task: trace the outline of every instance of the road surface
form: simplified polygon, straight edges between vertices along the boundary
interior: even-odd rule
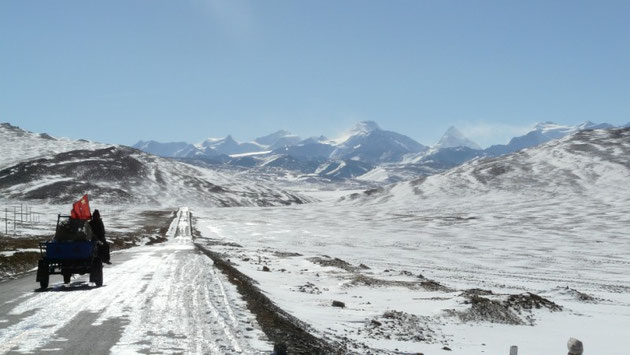
[[[249,354],[260,353],[271,348],[257,324],[254,317],[247,309],[234,288],[214,267],[211,260],[197,251],[192,243],[189,210],[182,207],[169,228],[167,243],[133,248],[112,255],[112,265],[104,268],[104,286],[98,287],[88,283],[88,275],[73,278],[69,285],[63,285],[61,275],[51,276],[50,287],[45,291],[39,291],[34,273],[0,284],[0,353],[92,354],[115,353],[239,353]]]

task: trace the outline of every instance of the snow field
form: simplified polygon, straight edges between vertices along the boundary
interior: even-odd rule
[[[518,345],[522,353],[561,354],[569,337],[581,339],[588,348],[603,354],[623,354],[624,345],[619,341],[630,327],[630,256],[627,252],[628,197],[603,194],[598,199],[566,194],[564,199],[505,192],[496,192],[473,199],[455,198],[418,199],[410,204],[409,193],[397,191],[387,201],[361,205],[327,202],[302,206],[276,208],[194,209],[201,235],[214,250],[225,252],[242,272],[258,281],[262,290],[283,309],[312,326],[317,334],[339,340],[346,336],[356,343],[384,353],[399,351],[435,353],[447,344],[455,354],[507,354],[511,345]],[[560,312],[550,312],[544,309],[532,311],[535,326],[515,326],[484,322],[464,323],[444,313],[447,309],[464,310],[470,307],[459,294],[465,289],[485,288],[497,294],[536,293],[565,308]],[[386,311],[398,311],[416,316],[429,340],[404,339],[415,328],[402,323],[391,329],[390,339],[374,333],[371,319],[382,320]],[[314,264],[309,258],[324,256],[342,259],[355,267],[365,263],[370,269],[354,271]],[[420,281],[419,274],[454,290],[450,292],[399,286]],[[375,285],[353,284],[358,274],[384,282]],[[576,294],[574,290],[593,297],[592,301],[581,301]],[[342,309],[330,306],[333,300],[345,301],[346,307]],[[270,268],[270,272],[261,271],[263,266]]]

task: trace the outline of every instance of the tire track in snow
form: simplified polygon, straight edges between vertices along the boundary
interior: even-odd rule
[[[180,350],[193,353],[251,353],[256,352],[242,336],[242,331],[237,328],[238,322],[234,316],[232,308],[224,291],[219,295],[215,295],[216,289],[224,290],[223,285],[214,272],[211,260],[196,251],[187,255],[183,262],[176,266],[174,273],[173,282],[181,287],[169,287],[171,293],[166,297],[170,304],[175,304],[174,309],[164,308],[149,313],[162,314],[175,314],[177,319],[184,319],[187,324],[181,330],[175,325],[177,320],[168,321],[166,327],[162,324],[163,334],[159,337],[160,342],[149,347],[149,351]],[[177,216],[177,226],[174,226],[173,244],[188,249],[193,248],[190,224],[190,215],[186,209],[181,209]],[[122,344],[112,349],[125,351],[125,344],[129,346],[143,342],[133,338],[134,331],[130,331],[126,340],[123,334]],[[134,351],[147,350],[145,343]],[[186,340],[171,341],[184,336]],[[185,348],[176,346],[185,342]],[[236,320],[228,324],[227,318]]]

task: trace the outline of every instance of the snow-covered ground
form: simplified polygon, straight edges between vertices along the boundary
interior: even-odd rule
[[[616,204],[581,203],[577,200],[555,201],[517,196],[493,195],[479,200],[457,199],[424,200],[416,205],[393,209],[388,205],[374,205],[359,209],[330,202],[296,207],[217,209],[195,210],[199,230],[209,245],[228,254],[239,269],[256,280],[280,307],[310,324],[321,334],[339,337],[346,336],[373,349],[434,353],[446,344],[456,354],[508,353],[510,345],[517,345],[527,354],[555,354],[564,352],[566,340],[572,336],[582,340],[587,348],[603,354],[622,354],[625,346],[620,340],[630,327],[630,256],[627,251],[628,200]],[[461,292],[473,288],[489,290],[497,294],[536,293],[563,307],[562,311],[534,310],[531,315],[534,325],[506,325],[489,322],[464,322],[447,314],[448,309],[464,311],[470,308]],[[380,335],[371,319],[384,323],[383,316],[390,310],[408,315]],[[434,290],[420,283],[431,279],[450,289]],[[333,300],[345,302],[344,309],[330,307]],[[322,260],[338,267],[318,264]],[[336,257],[348,263],[334,262]],[[272,271],[261,271],[265,265]]]

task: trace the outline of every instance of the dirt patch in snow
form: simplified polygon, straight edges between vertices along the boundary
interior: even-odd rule
[[[4,255],[0,255],[0,280],[22,274],[27,272],[34,268],[40,258],[40,252],[16,252],[11,255],[6,256]]]
[[[485,322],[516,325],[534,325],[535,321],[533,313],[534,310],[545,309],[552,312],[561,311],[562,307],[551,301],[538,295],[528,292],[520,294],[495,294],[488,290],[470,289],[461,293],[460,296],[465,298],[463,303],[471,306],[467,309],[462,311],[456,310],[445,310],[447,315],[456,317],[463,322]]]
[[[144,244],[149,245],[161,243],[167,240],[166,234],[170,225],[170,221],[176,216],[176,211],[170,210],[155,210],[151,211],[145,211],[141,213],[142,219],[139,224],[140,226],[137,230],[133,232],[134,238],[142,240],[146,238],[148,241]]]
[[[204,243],[209,246],[227,246],[231,247],[242,248],[242,245],[232,242],[228,242],[221,240],[214,239],[210,239],[206,238],[205,240],[204,238]]]
[[[429,324],[433,323],[430,317],[419,316],[399,311],[386,311],[383,315],[369,320],[366,324],[364,329],[357,332],[362,333],[366,333],[370,339],[380,339],[417,342],[432,343],[441,342],[435,331],[430,328]]]
[[[313,294],[321,294],[322,292],[316,285],[310,282],[307,282],[303,285],[301,285],[297,287],[296,291],[304,293]]]
[[[421,289],[431,291],[452,292],[452,289],[442,285],[433,280],[421,279],[417,281],[395,280],[390,280],[380,279],[360,274],[354,276],[351,280],[344,285],[347,287],[361,286],[376,287],[401,287],[411,289]]]
[[[325,255],[321,257],[313,257],[306,259],[309,261],[316,264],[326,267],[335,267],[350,272],[356,272],[364,268],[360,266],[355,266],[341,259],[337,258],[332,258]]]
[[[295,257],[302,256],[302,254],[294,252],[290,252],[274,251],[273,253],[275,257],[284,258]]]
[[[572,288],[567,287],[562,287],[556,288],[556,292],[557,291],[561,294],[569,296],[577,300],[578,301],[586,303],[596,303],[600,301],[602,301],[602,299],[595,297]]]
[[[122,232],[119,230],[115,231],[107,230],[106,224],[106,240],[110,243],[111,251],[125,249],[144,244],[149,245],[161,243],[167,240],[166,234],[170,225],[170,222],[175,216],[176,211],[170,210],[153,210],[142,212],[135,228]],[[103,223],[108,223],[105,219]]]
[[[46,241],[46,237],[21,236],[17,238],[2,236],[0,240],[0,253],[0,280],[13,277],[29,271],[38,265],[37,263],[40,258],[40,252],[32,250],[39,249],[39,242]],[[21,251],[26,249],[29,251]]]

